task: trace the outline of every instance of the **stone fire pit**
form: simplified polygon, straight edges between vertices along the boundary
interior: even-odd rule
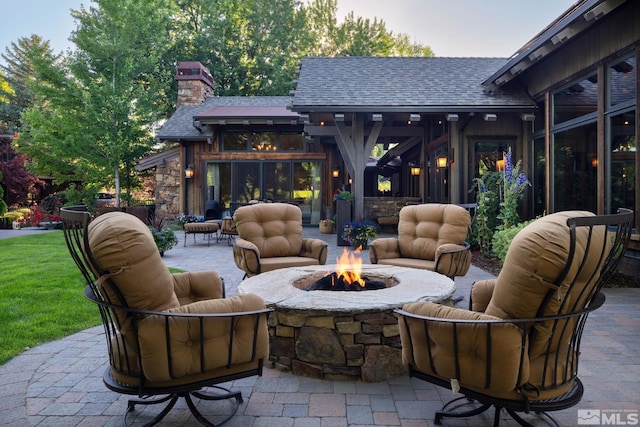
[[[355,292],[325,291],[306,291],[302,289],[327,273],[337,270],[335,265],[323,265],[282,269],[264,273],[244,280],[239,286],[239,293],[254,293],[264,299],[267,306],[276,310],[269,318],[270,344],[270,360],[276,368],[290,370],[295,374],[329,379],[360,380],[367,382],[383,381],[406,373],[401,360],[401,348],[398,325],[393,310],[409,302],[419,301],[448,302],[455,291],[454,282],[447,277],[430,271],[399,267],[376,265],[362,265],[362,275],[386,282],[386,289]]]

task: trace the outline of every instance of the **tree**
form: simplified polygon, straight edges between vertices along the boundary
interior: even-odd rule
[[[15,151],[12,146],[12,136],[0,136],[0,183],[3,187],[4,199],[0,194],[0,206],[6,202],[7,206],[24,205],[28,202],[30,194],[37,195],[41,189],[44,183],[26,169],[25,165],[28,163],[28,159],[23,155]],[[7,126],[0,123],[0,135],[7,131]]]
[[[0,100],[3,104],[0,110],[0,120],[10,125],[8,130],[19,132],[21,128],[20,114],[26,108],[30,107],[34,100],[33,94],[30,88],[31,83],[35,80],[32,58],[44,58],[51,62],[56,62],[61,58],[61,54],[55,55],[51,49],[49,41],[44,41],[39,35],[32,35],[28,37],[23,37],[12,43],[1,56],[7,65],[0,65],[0,71],[3,72],[6,80],[4,85],[0,75]]]
[[[38,156],[37,168],[52,168],[57,178],[69,179],[69,172],[86,182],[102,186],[115,186],[119,206],[121,183],[123,179],[128,194],[133,184],[134,163],[151,150],[154,143],[149,127],[166,114],[166,101],[173,72],[159,67],[163,55],[170,44],[170,19],[172,3],[168,0],[156,0],[141,2],[134,0],[96,0],[97,7],[71,11],[78,25],[71,37],[77,48],[70,57],[58,63],[48,63],[40,58],[33,63],[38,78],[31,86],[38,100],[37,106],[27,109],[24,116],[29,125],[22,139],[25,151],[36,157],[38,152],[48,152],[50,156]]]
[[[316,56],[434,56],[430,47],[411,41],[408,35],[403,33],[395,34],[386,28],[385,22],[381,19],[376,18],[372,20],[356,16],[351,11],[347,14],[343,22],[338,24],[336,19],[337,7],[337,0],[313,0],[305,10],[308,31],[313,40],[310,50],[310,53]]]

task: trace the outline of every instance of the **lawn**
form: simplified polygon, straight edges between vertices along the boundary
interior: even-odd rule
[[[4,364],[13,357],[27,349],[99,324],[100,320],[97,308],[83,297],[84,284],[82,276],[70,256],[65,243],[62,231],[48,233],[10,238],[0,240],[0,364]]]

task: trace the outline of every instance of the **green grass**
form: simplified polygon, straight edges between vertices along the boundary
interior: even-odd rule
[[[62,231],[10,238],[0,240],[0,365],[29,348],[53,341],[101,323],[98,308],[84,297],[84,279],[69,254]]]
[[[27,349],[99,324],[100,320],[97,308],[83,297],[84,279],[71,258],[67,249],[62,231],[18,237],[0,240],[0,364],[4,364],[13,357]]]

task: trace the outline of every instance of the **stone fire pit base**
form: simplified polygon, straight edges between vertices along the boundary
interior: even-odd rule
[[[401,346],[398,323],[393,311],[406,303],[416,301],[448,302],[455,291],[455,283],[445,276],[429,271],[400,267],[376,265],[363,265],[363,274],[387,284],[385,289],[356,292],[322,291],[305,291],[301,288],[329,272],[337,271],[335,265],[297,267],[270,271],[244,280],[239,287],[239,293],[254,293],[263,298],[267,306],[275,310],[269,317],[270,349],[270,361],[274,367],[300,375],[337,380],[360,380],[366,382],[378,382],[404,375],[406,371],[401,359]]]
[[[406,374],[406,370],[401,361],[401,346],[397,319],[391,310],[372,313],[362,313],[350,315],[339,313],[316,316],[311,316],[302,311],[292,310],[280,310],[270,315],[269,321],[270,343],[270,359],[274,367],[285,370],[291,370],[294,374],[336,380],[361,380],[365,382],[378,382]]]

